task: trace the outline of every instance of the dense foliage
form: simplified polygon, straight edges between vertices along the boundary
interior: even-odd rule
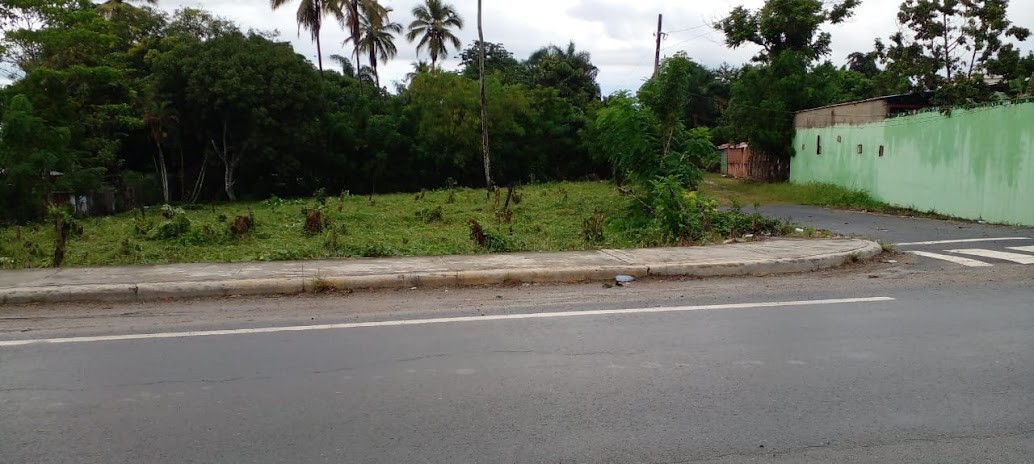
[[[426,0],[411,11],[413,18],[404,29],[377,0],[299,0],[297,18],[319,47],[320,29],[332,18],[348,31],[349,56],[329,56],[338,65],[324,69],[322,48],[315,67],[272,33],[249,30],[199,9],[184,8],[171,14],[117,0],[96,4],[86,0],[6,0],[0,7],[0,64],[15,80],[0,91],[0,222],[43,218],[49,202],[63,194],[106,193],[124,208],[155,203],[187,203],[309,195],[315,191],[359,193],[420,190],[450,185],[483,186],[488,165],[495,185],[612,176],[622,185],[627,183],[648,211],[658,211],[659,192],[694,188],[702,171],[717,167],[716,143],[747,140],[761,154],[758,177],[781,178],[792,152],[792,113],[801,109],[907,91],[933,91],[945,105],[994,97],[994,91],[1031,92],[1034,55],[1022,56],[1011,40],[1025,40],[1031,33],[1006,19],[1007,0],[905,0],[898,15],[902,30],[870,51],[852,53],[842,68],[828,61],[832,37],[822,28],[848,19],[859,1],[769,0],[755,11],[739,7],[715,24],[732,48],[753,43],[761,50],[747,66],[707,68],[681,53],[669,58],[639,90],[602,97],[591,55],[573,44],[544,46],[520,60],[498,43],[475,41],[462,51],[457,33],[465,23],[452,6],[439,0]],[[381,86],[377,65],[397,55],[396,36],[405,36],[431,63],[415,62],[413,73],[391,93]],[[480,71],[483,54],[490,158],[483,160]],[[457,52],[462,61],[458,71],[441,70],[443,57]],[[1004,83],[992,88],[985,77],[998,75]],[[271,8],[286,6],[287,1],[271,0]]]

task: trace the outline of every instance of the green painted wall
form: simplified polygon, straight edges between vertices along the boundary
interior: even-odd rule
[[[794,141],[795,155],[791,161],[790,182],[795,183],[823,182],[866,191],[875,198],[891,204],[967,218],[1017,224],[1034,225],[1034,101],[953,111],[949,118],[935,111],[860,125],[837,125],[829,127],[797,130]],[[821,138],[821,154],[816,154],[817,138]],[[881,144],[884,148],[884,157],[877,156]],[[859,144],[863,146],[861,155],[856,151]]]

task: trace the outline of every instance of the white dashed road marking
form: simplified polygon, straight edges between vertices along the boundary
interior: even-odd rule
[[[1014,250],[1027,252],[1034,253],[1034,246],[1022,246],[1020,247],[1008,247],[1009,249]]]
[[[942,260],[970,267],[990,267],[994,265],[977,260],[968,258],[921,251],[908,251],[906,252],[920,256]]]
[[[311,331],[333,329],[345,329],[367,327],[378,327],[452,323],[481,322],[504,320],[533,319],[633,314],[681,312],[726,309],[758,309],[780,307],[833,305],[838,304],[884,302],[895,300],[891,297],[863,297],[857,298],[788,301],[703,305],[695,306],[660,307],[574,311],[494,315],[419,319],[295,326],[252,328],[200,331],[132,334],[42,339],[10,340],[0,341],[0,347],[5,347],[38,344],[73,343],[104,341],[177,338],[206,336]]]
[[[991,250],[983,249],[957,249],[953,250],[945,250],[949,252],[998,259],[1015,262],[1021,264],[1034,264],[1034,256],[1025,254],[1014,253]]]

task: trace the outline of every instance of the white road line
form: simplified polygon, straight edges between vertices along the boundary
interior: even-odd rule
[[[905,252],[925,257],[943,260],[969,267],[989,267],[994,265],[987,263],[977,260],[968,258],[921,251],[910,251]]]
[[[965,239],[947,240],[925,241],[916,242],[896,243],[897,246],[928,245],[946,244],[955,243],[966,243],[990,241],[1001,241],[1024,240],[1032,240],[1028,237],[998,237],[996,238],[981,238]]]
[[[157,333],[38,339],[0,341],[0,347],[17,346],[35,344],[73,343],[104,341],[175,338],[206,336],[308,331],[368,327],[379,327],[449,323],[480,322],[486,321],[612,315],[677,312],[723,309],[755,309],[794,306],[809,306],[894,301],[892,297],[866,297],[856,298],[770,302],[725,304],[690,306],[641,308],[513,314],[385,321],[276,327]]]
[[[1010,261],[1022,264],[1034,264],[1034,256],[1025,254],[1014,253],[991,250],[983,249],[956,249],[954,250],[946,250],[946,251],[955,253],[986,257]]]
[[[1020,247],[1008,247],[1009,249],[1014,250],[1027,252],[1034,253],[1034,246],[1022,246]]]

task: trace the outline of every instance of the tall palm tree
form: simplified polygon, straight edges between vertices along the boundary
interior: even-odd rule
[[[321,76],[323,75],[322,56],[320,34],[324,14],[331,14],[341,17],[340,6],[335,0],[301,0],[296,15],[296,21],[299,27],[299,34],[301,28],[307,29],[311,34],[311,36],[317,47],[318,66]],[[288,3],[288,0],[270,0],[271,8],[275,10]]]
[[[427,49],[431,57],[431,65],[433,69],[437,66],[438,59],[447,57],[449,43],[455,48],[461,47],[461,41],[452,32],[450,28],[463,29],[463,20],[454,7],[439,0],[426,0],[425,4],[414,7],[412,13],[415,18],[408,27],[407,39],[412,42],[419,38],[416,50]]]
[[[380,7],[382,8],[367,8],[361,18],[360,38],[358,44],[358,51],[368,53],[370,65],[374,75],[376,87],[380,88],[378,66],[378,59],[386,61],[397,56],[398,50],[394,43],[395,35],[402,33],[403,27],[400,23],[390,21],[388,15],[392,9]],[[344,42],[352,42],[351,37]]]
[[[336,14],[339,21],[349,34],[346,43],[351,42],[354,47],[355,66],[360,67],[360,48],[363,36],[363,22],[364,18],[376,24],[386,22],[389,9],[379,4],[378,0],[327,0],[337,2],[339,7]]]

